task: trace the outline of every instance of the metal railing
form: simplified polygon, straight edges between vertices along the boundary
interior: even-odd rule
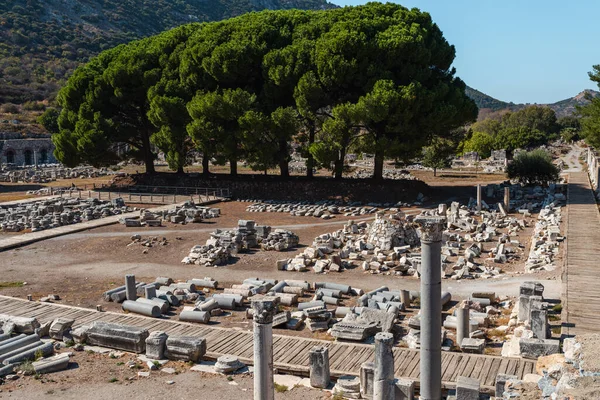
[[[222,200],[224,198],[211,193],[206,195],[202,194],[164,194],[123,192],[107,191],[81,190],[71,190],[67,191],[61,191],[58,195],[62,198],[73,198],[84,199],[95,198],[101,200],[110,200],[118,198],[123,198],[126,202],[136,204],[175,204],[187,201],[192,201],[197,204],[201,204],[212,201]]]

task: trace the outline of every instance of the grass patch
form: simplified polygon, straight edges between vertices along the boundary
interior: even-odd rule
[[[0,282],[0,289],[9,288],[14,288],[23,287],[24,282],[22,281],[15,281],[11,282]]]
[[[24,362],[19,366],[19,370],[23,372],[24,375],[33,375],[35,374],[35,370],[31,361],[28,361],[30,360]]]
[[[233,377],[231,376],[227,376],[227,381],[233,381]]]
[[[68,339],[70,340],[65,341],[65,346],[69,348],[69,347],[73,347],[75,344],[74,340],[72,339]]]
[[[114,377],[110,378],[108,381],[109,383],[113,383],[118,382],[118,378]]]
[[[506,333],[507,332],[497,329],[490,329],[492,330],[488,330],[486,333],[489,338],[494,338],[505,339]]]
[[[153,361],[153,365],[157,367],[158,368],[160,368],[161,364],[159,361]]]
[[[41,350],[37,350],[35,353],[35,359],[36,361],[42,359],[43,357],[43,352]]]
[[[553,311],[557,313],[563,312],[562,311],[562,303],[561,305],[560,303],[552,307],[552,311]]]
[[[489,348],[485,348],[484,350],[484,354],[487,355],[497,355],[495,351],[494,350],[494,349]]]
[[[559,321],[561,320],[560,316],[554,314],[550,314],[549,316],[548,314],[548,320],[551,321]]]
[[[121,366],[124,365],[124,362],[117,362],[116,364],[117,366]]]
[[[562,330],[560,326],[556,326],[558,327],[553,327],[551,330],[553,334],[558,335],[560,335]]]
[[[288,387],[284,385],[279,385],[281,384],[274,383],[276,393],[285,393],[288,389]]]
[[[344,392],[342,391],[340,392],[338,392],[333,395],[332,400],[344,400]]]

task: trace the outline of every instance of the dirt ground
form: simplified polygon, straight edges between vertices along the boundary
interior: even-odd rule
[[[0,387],[0,399],[31,399],[94,400],[119,399],[144,400],[151,398],[186,399],[197,397],[218,400],[253,399],[253,375],[245,374],[232,375],[229,379],[225,376],[192,371],[190,365],[180,362],[169,362],[161,368],[174,368],[177,373],[171,374],[160,371],[150,371],[150,377],[138,377],[139,371],[149,371],[148,367],[133,355],[127,353],[119,358],[112,358],[106,355],[84,351],[74,352],[67,370],[46,375],[37,376],[22,376],[14,381],[8,381]],[[296,386],[283,393],[275,392],[275,399],[297,400],[312,399],[328,399],[332,396],[327,392],[300,386]],[[135,368],[131,368],[126,364],[131,360],[138,362]]]
[[[123,284],[125,274],[134,273],[138,281],[153,282],[157,276],[168,276],[181,281],[209,276],[219,281],[219,287],[228,287],[247,278],[299,279],[310,281],[333,281],[368,290],[385,285],[394,290],[403,289],[418,290],[420,283],[417,278],[368,273],[357,267],[340,273],[321,274],[277,271],[275,265],[277,259],[290,258],[312,243],[315,236],[340,229],[348,220],[371,220],[375,216],[355,217],[336,216],[333,220],[326,221],[312,217],[295,217],[281,213],[249,213],[244,210],[251,203],[228,202],[212,205],[221,209],[221,217],[198,224],[179,225],[166,222],[162,228],[127,228],[122,225],[112,225],[47,240],[0,253],[0,294],[24,298],[31,293],[36,300],[51,293],[61,296],[57,303],[93,308],[100,303],[106,310],[120,312],[120,305],[102,301],[102,292]],[[27,398],[102,399],[126,396],[133,399],[146,399],[149,395],[167,395],[171,398],[188,398],[191,393],[209,393],[213,399],[252,398],[252,377],[235,376],[235,385],[224,377],[216,377],[189,371],[189,366],[183,364],[176,366],[180,373],[172,376],[162,372],[152,372],[150,378],[137,378],[137,371],[116,363],[129,360],[116,360],[96,354],[77,352],[74,357],[74,368],[39,379],[24,377],[0,387],[0,398]],[[241,255],[230,265],[213,268],[180,264],[192,246],[204,243],[216,228],[226,229],[236,227],[238,219],[253,219],[259,224],[293,230],[300,238],[300,248],[284,252],[266,252],[258,250]],[[525,245],[519,252],[520,258],[517,262],[499,265],[506,273],[495,279],[482,280],[442,281],[443,289],[452,292],[454,304],[474,291],[494,291],[499,295],[517,295],[520,283],[533,279],[544,281],[546,297],[560,298],[560,270],[529,275],[522,273],[536,216],[532,216],[527,229],[519,233],[518,240]],[[450,201],[465,196],[466,189],[481,181],[482,177],[445,176],[432,177],[423,172],[422,177],[438,184]],[[219,326],[251,329],[251,321],[246,319],[244,311],[235,311],[210,320]],[[329,394],[304,388],[296,388],[284,394],[276,394],[276,398],[295,399],[309,399],[329,398]],[[168,239],[168,245],[147,248],[137,244],[129,246],[133,234],[139,234],[144,238],[155,236]],[[299,332],[275,329],[275,333],[325,339],[331,339],[328,335],[303,329]],[[355,305],[356,297],[344,298],[344,305]],[[492,175],[487,182],[502,181],[504,176]],[[404,318],[404,322],[418,309],[409,309]],[[496,243],[484,243],[484,251],[489,251]],[[406,213],[419,213],[418,208],[403,209]],[[27,282],[21,287],[10,287],[13,282]],[[167,317],[176,319],[181,307]],[[175,384],[166,384],[171,379]]]
[[[325,275],[318,275],[311,272],[298,272],[276,271],[275,262],[279,259],[292,257],[311,244],[315,236],[340,229],[347,220],[369,220],[375,217],[355,218],[339,216],[329,221],[311,217],[295,217],[281,213],[249,213],[244,210],[249,203],[228,202],[214,205],[222,210],[222,216],[199,224],[184,225],[165,223],[165,227],[153,228],[127,228],[122,225],[112,225],[47,240],[0,253],[0,263],[3,267],[2,282],[27,281],[24,287],[10,287],[0,290],[1,294],[23,297],[31,293],[35,300],[54,292],[62,297],[61,303],[94,308],[98,304],[103,304],[107,310],[120,310],[118,305],[103,302],[101,296],[104,291],[122,285],[124,274],[134,273],[139,281],[152,282],[158,276],[169,276],[178,281],[209,276],[219,281],[219,287],[228,287],[247,278],[299,279],[311,281],[334,281],[369,290],[385,285],[397,289],[404,288],[417,291],[420,281],[413,277],[403,277],[365,272],[358,268]],[[193,246],[204,243],[216,228],[233,228],[239,219],[254,219],[260,224],[286,228],[295,232],[300,238],[299,249],[282,252],[268,252],[257,250],[247,253],[240,253],[237,260],[229,265],[215,268],[180,264]],[[513,283],[528,279],[527,275],[520,275],[528,252],[528,245],[533,224],[531,218],[530,228],[520,233],[518,238],[524,245],[519,262],[499,265],[508,273],[496,279],[484,280],[443,281],[445,288],[458,297],[467,296],[477,287],[481,290],[497,285],[499,294],[506,288],[517,286]],[[168,239],[168,245],[147,248],[137,244],[129,246],[132,234],[140,234],[144,238],[155,236]],[[554,279],[559,272],[536,274],[536,279]],[[494,243],[485,243],[485,249],[490,250]],[[416,209],[410,209],[406,212],[417,213]]]

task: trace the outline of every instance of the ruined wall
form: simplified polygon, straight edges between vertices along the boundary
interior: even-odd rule
[[[594,190],[597,191],[599,188],[598,184],[599,184],[598,180],[600,173],[599,169],[600,167],[599,157],[594,149],[590,147],[588,148],[587,159],[588,171],[591,184]]]
[[[13,164],[17,166],[49,164],[58,163],[53,154],[54,150],[54,146],[50,138],[30,138],[14,139],[10,138],[4,140],[0,139],[0,164]]]

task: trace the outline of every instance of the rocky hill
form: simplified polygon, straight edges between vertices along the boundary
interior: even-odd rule
[[[0,104],[14,103],[21,104],[28,102],[30,107],[35,107],[31,102],[52,99],[60,85],[74,68],[103,50],[125,42],[152,35],[185,23],[220,20],[252,11],[267,9],[320,9],[336,7],[325,0],[2,0],[0,4]]]
[[[532,104],[516,104],[512,102],[507,102],[496,99],[477,90],[469,87],[467,87],[466,94],[475,101],[480,110],[480,119],[482,114],[486,114],[490,112],[503,111],[503,110],[514,111],[521,109]],[[586,89],[573,97],[549,104],[542,104],[551,108],[555,111],[558,118],[572,115],[576,110],[576,106],[589,103],[588,96],[596,97],[600,96],[600,92],[588,89]]]

